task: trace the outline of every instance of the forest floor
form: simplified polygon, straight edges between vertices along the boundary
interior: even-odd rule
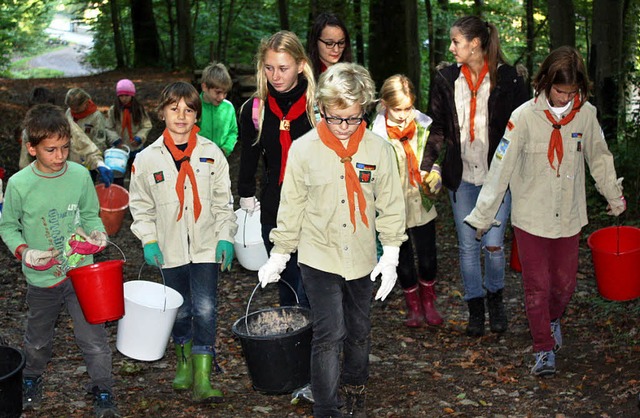
[[[578,287],[565,315],[563,324],[564,346],[558,355],[557,372],[554,378],[540,379],[529,374],[532,361],[531,340],[524,311],[523,290],[520,275],[507,267],[505,298],[510,323],[508,332],[502,335],[489,334],[481,338],[465,337],[467,310],[463,300],[455,233],[447,198],[443,192],[436,203],[439,215],[437,226],[439,275],[437,304],[446,321],[438,328],[408,329],[403,324],[405,311],[402,292],[398,285],[384,303],[374,302],[372,310],[372,342],[368,402],[369,417],[640,417],[640,300],[625,302],[607,302],[597,292],[591,256],[585,240],[589,233],[605,225],[602,220],[586,227],[581,241]],[[216,385],[225,391],[225,402],[214,405],[193,404],[187,395],[175,393],[170,389],[176,359],[170,346],[162,359],[152,362],[141,362],[126,357],[115,349],[117,323],[108,324],[113,353],[113,369],[116,381],[115,390],[121,412],[127,417],[306,417],[312,416],[311,404],[302,401],[292,406],[290,395],[266,395],[253,389],[239,339],[231,332],[232,324],[244,315],[248,299],[257,281],[257,275],[234,262],[231,272],[223,274],[219,280],[217,351],[222,372],[211,376]],[[191,81],[191,74],[147,70],[126,73],[112,72],[87,77],[31,80],[1,80],[0,85],[0,108],[4,119],[0,127],[0,164],[11,176],[17,169],[19,145],[16,139],[16,130],[26,111],[29,92],[34,86],[45,86],[54,91],[61,105],[67,89],[78,86],[87,90],[103,112],[112,103],[116,81],[124,77],[131,78],[137,86],[139,99],[151,110],[155,108],[161,89],[173,80]],[[92,417],[92,405],[82,389],[88,378],[80,352],[74,343],[70,318],[65,312],[58,320],[52,361],[45,375],[44,402],[40,411],[25,413],[23,417]],[[25,303],[25,282],[20,270],[20,263],[0,244],[0,332],[10,346],[21,347],[27,307]],[[141,279],[159,281],[159,273],[150,268],[141,269],[143,261],[140,243],[128,229],[132,218],[127,214],[122,229],[111,240],[126,253],[125,281]],[[275,288],[267,287],[254,298],[252,308],[273,306],[277,299]],[[237,149],[230,158],[231,174],[235,185],[240,154]],[[118,251],[110,247],[97,260],[121,257]],[[157,137],[162,129],[154,115],[154,129],[149,138]],[[511,241],[510,233],[505,243],[508,258]]]

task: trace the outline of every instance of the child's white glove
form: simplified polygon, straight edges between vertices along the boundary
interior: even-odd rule
[[[48,270],[55,265],[62,264],[56,258],[60,253],[60,251],[53,248],[45,251],[36,249],[26,248],[22,253],[22,262],[29,268],[40,271]]]
[[[619,198],[610,200],[608,205],[607,208],[607,214],[610,215],[614,216],[618,216],[623,213],[626,209],[626,201],[624,197],[625,196],[620,196]]]
[[[280,279],[280,275],[286,267],[286,265],[290,258],[290,254],[280,254],[272,252],[267,262],[259,269],[258,274],[259,280],[263,289],[267,284],[276,282]]]
[[[251,215],[255,212],[260,210],[260,202],[256,199],[255,195],[251,197],[245,198],[240,197],[240,208],[244,210],[250,215]]]
[[[371,280],[375,281],[378,275],[382,275],[381,281],[381,285],[375,297],[375,300],[384,300],[392,290],[398,277],[396,269],[399,263],[399,247],[387,246],[383,246],[383,254],[380,258],[377,264],[370,275]]]

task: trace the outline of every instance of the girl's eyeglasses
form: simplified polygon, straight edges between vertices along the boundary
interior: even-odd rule
[[[322,39],[317,39],[325,45],[327,49],[332,49],[337,45],[339,49],[341,49],[345,48],[346,42],[345,40],[340,41],[338,42],[330,41],[326,41]]]
[[[326,114],[322,114],[322,116],[328,124],[333,125],[340,125],[344,122],[348,124],[349,125],[359,125],[363,122],[364,118],[362,117],[357,117],[343,118],[331,116],[326,116]]]

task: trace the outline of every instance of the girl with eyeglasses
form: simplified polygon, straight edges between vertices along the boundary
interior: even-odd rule
[[[392,145],[367,129],[362,117],[366,109],[375,100],[375,85],[367,70],[356,64],[340,63],[331,67],[320,77],[317,98],[324,120],[313,130],[292,144],[283,186],[277,226],[269,235],[275,245],[267,263],[260,268],[258,275],[263,286],[278,280],[292,252],[298,251],[298,260],[312,313],[313,333],[311,360],[311,386],[314,398],[313,415],[317,418],[349,416],[366,416],[366,390],[371,342],[371,327],[370,312],[375,278],[381,274],[381,284],[374,298],[384,300],[392,290],[397,278],[396,270],[400,245],[406,240],[404,199]],[[377,261],[376,231],[383,246],[383,256]],[[338,393],[342,384],[342,398]]]
[[[420,169],[428,173],[423,179],[432,192],[437,193],[443,185],[448,189],[457,233],[461,273],[464,286],[464,300],[468,303],[469,319],[466,331],[467,336],[479,337],[485,334],[485,301],[488,307],[490,328],[495,334],[507,331],[508,322],[503,301],[505,259],[503,246],[504,234],[510,210],[511,194],[506,193],[496,219],[502,223],[492,229],[479,241],[475,236],[475,230],[463,221],[473,208],[486,177],[494,154],[507,125],[510,114],[530,96],[524,76],[506,62],[500,47],[498,31],[494,25],[476,16],[467,16],[456,20],[450,30],[451,44],[449,49],[458,63],[437,70],[431,81],[429,115],[434,119]],[[484,275],[481,261],[484,255]],[[435,164],[440,163],[441,170]]]
[[[599,192],[608,200],[607,214],[617,216],[624,212],[626,207],[621,185],[622,179],[617,179],[612,155],[608,148],[596,115],[596,108],[588,102],[590,83],[582,57],[574,48],[565,46],[552,51],[543,62],[533,81],[535,98],[520,106],[511,116],[507,130],[493,158],[493,163],[473,211],[464,220],[482,235],[493,225],[496,211],[508,186],[511,190],[513,201],[511,218],[518,244],[525,298],[526,313],[533,342],[534,362],[531,373],[537,376],[554,375],[556,370],[556,353],[563,344],[560,322],[575,289],[579,255],[580,230],[587,224],[585,185],[585,160]]]
[[[287,31],[281,31],[262,41],[257,52],[256,63],[257,89],[252,98],[243,104],[240,111],[239,126],[239,141],[242,147],[241,151],[238,190],[240,197],[240,207],[251,214],[259,211],[263,238],[267,251],[270,252],[273,245],[269,240],[269,233],[276,225],[276,217],[280,202],[281,188],[290,146],[301,136],[313,128],[316,122],[314,113],[315,83],[312,70],[302,44],[294,33]],[[297,257],[294,252],[282,278],[296,290],[301,305],[308,306],[297,263]],[[280,306],[296,305],[296,297],[287,285],[279,283]],[[262,159],[264,170],[261,182],[261,200],[256,199],[256,175],[260,159]]]
[[[394,75],[385,80],[380,90],[380,105],[371,130],[385,139],[393,146],[398,164],[406,208],[406,231],[409,239],[400,246],[400,263],[398,267],[399,280],[404,292],[407,309],[407,318],[404,324],[409,327],[420,327],[426,324],[436,326],[442,324],[443,320],[435,307],[435,281],[437,269],[435,219],[437,215],[436,209],[427,189],[422,186],[419,167],[429,134],[429,127],[432,122],[431,118],[414,108],[414,103],[416,98],[413,85],[409,78],[403,75]]]
[[[349,34],[347,28],[339,17],[335,14],[323,12],[317,16],[309,33],[307,45],[308,53],[314,72],[315,79],[317,80],[321,74],[331,66],[339,62],[352,62],[352,53]]]

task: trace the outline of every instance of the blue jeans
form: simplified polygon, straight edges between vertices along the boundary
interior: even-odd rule
[[[285,269],[281,274],[281,279],[288,283],[296,292],[300,305],[309,308],[309,302],[304,288],[300,270],[298,266],[298,261],[297,252],[293,252],[290,259],[287,263]],[[292,306],[296,305],[296,296],[287,285],[279,281],[278,283],[280,306]],[[266,250],[270,254],[274,245],[269,239],[270,231],[276,227],[272,225],[262,225],[262,235]]]
[[[23,371],[23,377],[35,378],[42,375],[52,355],[53,341],[56,322],[62,309],[66,305],[67,310],[73,321],[73,329],[76,343],[81,350],[91,382],[85,389],[90,390],[96,385],[102,390],[111,390],[113,384],[112,371],[112,354],[104,324],[91,325],[87,322],[82,311],[70,279],[66,280],[54,287],[44,288],[28,285],[26,300],[28,307],[26,330],[24,338],[24,345],[26,357],[26,365]]]
[[[172,338],[176,344],[183,344],[192,340],[192,353],[197,354],[208,354],[215,355],[215,343],[217,324],[217,290],[219,263],[190,263],[179,267],[162,269],[166,285],[178,291],[184,299],[182,306],[178,309],[177,317],[172,330]]]
[[[313,412],[315,417],[342,417],[340,410],[342,403],[338,395],[340,383],[351,385],[362,385],[366,383],[369,373],[369,354],[371,345],[370,334],[371,329],[370,312],[372,297],[373,283],[368,276],[359,279],[346,281],[343,277],[315,269],[301,263],[302,277],[311,307],[313,324],[312,352],[311,357],[311,385],[314,399]],[[344,354],[341,374],[340,353]]]
[[[508,190],[495,218],[502,223],[499,227],[493,226],[483,237],[481,241],[475,240],[476,230],[464,222],[464,218],[469,215],[475,205],[482,186],[478,186],[462,181],[456,192],[449,191],[458,240],[460,268],[464,285],[464,301],[485,296],[485,290],[493,293],[504,288],[504,278],[505,260],[503,244],[504,235],[511,208],[511,196]],[[481,249],[484,253],[484,261],[485,273],[483,278],[481,263]],[[486,247],[499,247],[497,251],[488,251]]]

